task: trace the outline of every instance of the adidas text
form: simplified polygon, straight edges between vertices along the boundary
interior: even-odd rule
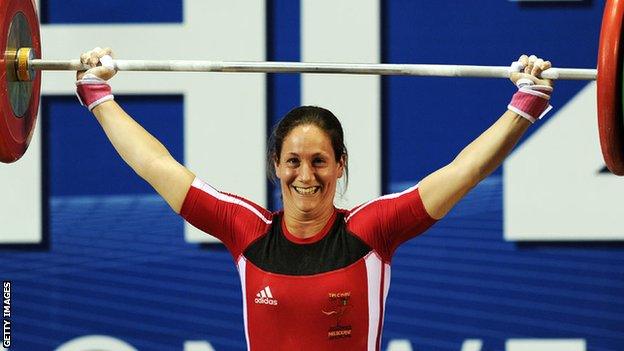
[[[255,303],[259,304],[276,305],[278,304],[278,301],[274,299],[270,299],[270,298],[265,297],[263,298],[255,298]]]

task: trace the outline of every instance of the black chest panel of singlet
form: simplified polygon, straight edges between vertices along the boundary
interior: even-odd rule
[[[347,231],[343,213],[338,213],[331,229],[321,240],[308,244],[300,244],[294,243],[287,239],[282,231],[282,215],[275,215],[269,232],[250,245],[244,252],[244,256],[255,265],[264,271],[287,275],[312,275],[331,271],[346,267],[360,259],[370,252],[371,248],[360,239]]]

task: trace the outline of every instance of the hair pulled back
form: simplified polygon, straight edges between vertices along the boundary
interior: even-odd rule
[[[293,109],[286,114],[274,128],[268,141],[267,154],[267,169],[269,177],[272,181],[276,182],[277,178],[274,168],[274,162],[279,162],[280,157],[284,140],[293,129],[299,126],[306,125],[313,125],[324,131],[330,139],[334,153],[336,162],[340,162],[344,157],[345,181],[345,189],[348,182],[347,149],[344,143],[344,133],[340,122],[336,116],[329,110],[315,106],[302,106]]]

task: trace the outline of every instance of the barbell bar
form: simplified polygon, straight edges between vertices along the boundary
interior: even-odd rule
[[[0,112],[0,162],[9,163],[21,158],[29,145],[36,122],[40,93],[41,75],[38,71],[51,70],[79,71],[91,68],[76,60],[47,60],[38,58],[41,48],[38,20],[34,0],[0,0],[0,45],[5,47],[4,53],[0,53],[4,65],[0,64],[1,81]],[[552,68],[541,73],[542,78],[562,80],[598,80],[598,121],[601,146],[606,165],[615,175],[624,175],[624,120],[622,112],[622,64],[624,56],[620,44],[624,11],[624,0],[606,0],[602,24],[598,57],[598,69]],[[118,71],[185,72],[312,73],[459,77],[508,78],[513,71],[508,66],[485,66],[418,64],[309,63],[301,62],[236,62],[185,60],[113,60],[112,64]]]
[[[498,66],[453,65],[417,64],[375,64],[341,63],[278,62],[245,62],[186,60],[113,60],[113,64],[116,70],[121,71],[179,72],[236,72],[259,73],[313,73],[336,74],[389,75],[452,77],[501,78],[509,78],[511,72],[510,67]],[[90,66],[82,64],[79,60],[54,60],[33,59],[26,61],[24,69],[37,70],[66,70],[73,71],[90,69]],[[559,68],[552,68],[542,72],[541,78],[564,80],[596,80],[597,74],[597,69]]]

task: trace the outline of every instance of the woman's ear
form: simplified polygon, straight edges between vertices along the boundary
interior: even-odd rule
[[[345,154],[343,154],[340,159],[339,164],[339,169],[338,178],[340,178],[343,176],[344,172],[347,162],[347,155]]]
[[[273,161],[274,171],[277,178],[280,179],[279,164],[279,160],[275,157],[273,157]]]

